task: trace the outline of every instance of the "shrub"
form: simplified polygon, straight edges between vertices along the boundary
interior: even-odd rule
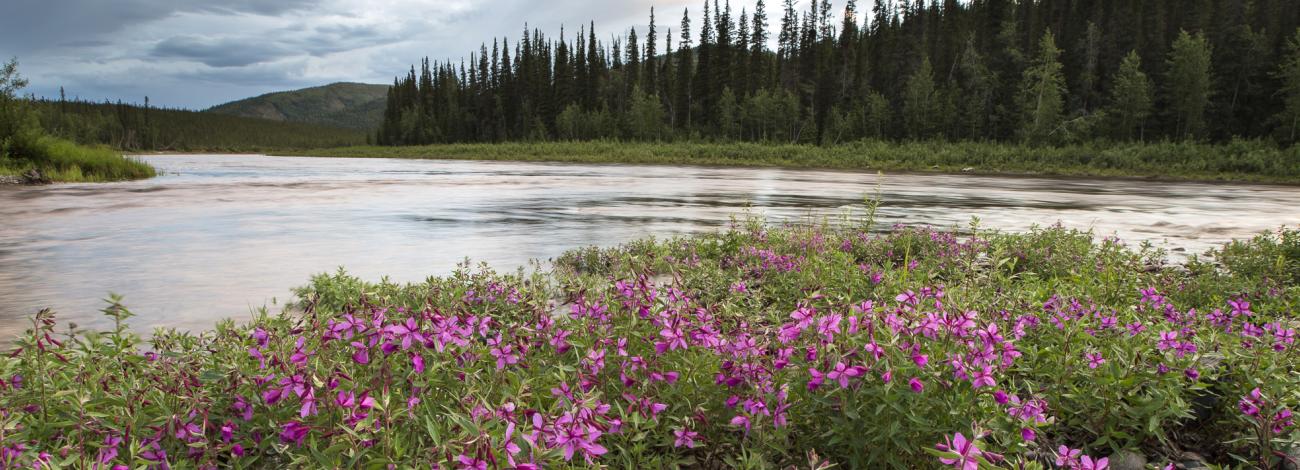
[[[1297,441],[1290,413],[1300,401],[1300,375],[1292,311],[1298,291],[1272,288],[1274,278],[1246,267],[1178,269],[1148,263],[1155,254],[1054,226],[1019,235],[978,231],[965,235],[899,226],[889,234],[871,234],[855,226],[774,226],[748,221],[720,233],[569,253],[550,272],[504,274],[465,265],[452,274],[416,284],[366,283],[343,272],[318,277],[299,291],[295,309],[275,316],[264,312],[245,326],[226,321],[199,335],[159,330],[147,343],[124,327],[130,314],[115,297],[104,312],[116,321],[111,332],[60,332],[51,312],[40,312],[12,355],[0,360],[0,464],[18,465],[166,467],[422,467],[461,468],[607,465],[621,467],[766,468],[839,464],[846,468],[910,468],[953,465],[1085,467],[1120,449],[1134,449],[1163,462],[1190,448],[1221,464],[1275,465],[1278,450]],[[1266,259],[1273,245],[1257,242],[1230,246],[1220,255],[1241,260]]]

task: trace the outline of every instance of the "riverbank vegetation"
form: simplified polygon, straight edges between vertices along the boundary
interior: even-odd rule
[[[974,173],[1157,178],[1176,180],[1210,180],[1300,183],[1300,148],[1280,148],[1268,141],[1233,141],[1221,144],[1202,144],[1187,142],[1102,144],[1098,143],[1044,147],[1019,144],[960,142],[901,142],[863,141],[823,146],[786,144],[590,141],[480,144],[444,144],[421,146],[379,146],[293,151],[294,155],[318,156],[490,160],[738,166],[768,166],[865,170],[970,172]]]
[[[702,11],[684,11],[675,31],[651,10],[647,29],[623,31],[604,41],[593,23],[561,30],[557,38],[529,28],[516,38],[495,38],[464,57],[431,64],[427,58],[393,83],[377,142],[385,145],[553,140],[741,141],[832,145],[862,139],[897,141],[989,141],[1046,146],[1080,144],[1100,139],[1113,142],[1270,140],[1289,147],[1300,135],[1300,3],[1286,0],[1207,0],[1190,6],[1171,2],[1053,1],[874,1],[869,13],[856,2],[813,1],[801,12],[788,0],[778,9],[779,23],[773,24],[762,0],[752,12],[705,0]],[[769,45],[769,26],[778,32],[773,50]]]
[[[67,467],[307,467],[563,468],[605,465],[626,468],[825,468],[833,464],[848,468],[1099,468],[1120,460],[1197,467],[1208,463],[1273,468],[1294,455],[1298,437],[1293,412],[1300,403],[1300,356],[1296,341],[1300,236],[1292,230],[1236,243],[1219,253],[1178,266],[1163,263],[1160,252],[1057,227],[1010,235],[969,228],[966,234],[906,227],[874,235],[867,224],[846,219],[843,223],[777,226],[742,220],[721,233],[572,251],[556,260],[552,271],[503,273],[468,266],[418,284],[369,283],[342,273],[320,276],[298,291],[297,310],[277,315],[263,313],[246,325],[227,321],[200,335],[161,330],[146,342],[125,327],[131,313],[115,298],[105,312],[118,326],[103,332],[74,331],[42,311],[12,354],[0,359],[0,462],[9,468],[44,463]]]
[[[4,157],[0,157],[0,174],[20,178],[30,183],[57,182],[96,182],[119,181],[149,178],[156,176],[156,171],[152,166],[133,158],[123,156],[121,152],[105,146],[85,146],[47,136],[23,136],[11,140]]]
[[[115,181],[155,177],[155,170],[145,163],[125,157],[118,152],[102,146],[84,146],[47,135],[40,128],[27,100],[18,97],[18,92],[28,84],[18,73],[16,60],[10,60],[0,68],[0,176],[7,176],[11,181],[34,183],[57,181],[64,182],[86,182]]]

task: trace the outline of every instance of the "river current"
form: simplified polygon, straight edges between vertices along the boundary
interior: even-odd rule
[[[119,293],[137,316],[132,324],[145,333],[156,326],[201,330],[224,318],[246,319],[258,307],[277,309],[314,274],[343,268],[368,280],[416,281],[447,273],[467,258],[505,270],[553,257],[568,249],[589,245],[611,246],[638,238],[718,230],[747,211],[777,221],[836,216],[879,194],[878,223],[965,227],[976,216],[984,227],[1014,232],[1056,223],[1118,237],[1131,244],[1147,241],[1183,253],[1199,253],[1225,241],[1300,222],[1300,188],[1286,186],[832,171],[750,168],[564,164],[438,160],[350,159],[229,155],[168,155],[140,157],[160,169],[161,176],[150,180],[107,184],[64,184],[36,187],[0,187],[0,337],[9,338],[27,327],[26,318],[42,307],[53,307],[60,319],[91,327],[108,324],[98,312],[109,292]]]

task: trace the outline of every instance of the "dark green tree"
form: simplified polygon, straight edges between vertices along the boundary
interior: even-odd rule
[[[1124,58],[1114,79],[1111,95],[1109,113],[1113,121],[1114,137],[1119,140],[1144,139],[1145,123],[1150,115],[1153,104],[1153,86],[1147,75],[1142,70],[1141,60],[1135,49]]]
[[[1205,116],[1212,92],[1211,83],[1211,50],[1204,36],[1200,34],[1192,35],[1183,30],[1173,44],[1168,56],[1167,91],[1169,106],[1174,118],[1174,135],[1183,139],[1194,139],[1202,136],[1206,127]]]

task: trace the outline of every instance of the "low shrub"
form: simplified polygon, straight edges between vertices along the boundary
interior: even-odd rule
[[[1018,235],[977,230],[963,235],[912,226],[877,235],[856,226],[772,226],[750,221],[715,234],[572,252],[547,272],[499,273],[469,266],[419,284],[368,283],[342,272],[319,276],[301,290],[291,312],[260,315],[244,326],[225,321],[203,334],[158,331],[146,342],[124,327],[130,314],[116,298],[105,311],[118,325],[106,332],[64,330],[49,312],[39,313],[13,353],[0,361],[0,465],[97,467],[539,468],[602,465],[627,468],[826,468],[922,468],[943,465],[998,468],[1098,468],[1115,451],[1136,451],[1162,465],[1191,450],[1215,464],[1274,467],[1298,437],[1290,412],[1300,403],[1300,359],[1295,342],[1297,289],[1243,261],[1273,256],[1266,240],[1228,246],[1223,270],[1204,264],[1185,269],[1156,263],[1157,253],[1053,226]]]

